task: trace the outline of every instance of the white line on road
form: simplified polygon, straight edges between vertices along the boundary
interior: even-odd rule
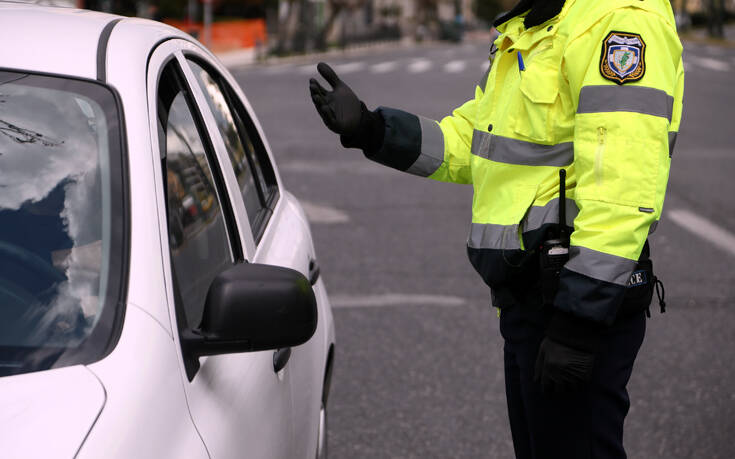
[[[297,68],[298,73],[308,75],[317,74],[317,72],[316,65],[312,64],[308,64],[310,65],[305,65]]]
[[[347,214],[335,208],[327,206],[319,205],[306,201],[301,200],[301,205],[309,221],[316,224],[340,224],[349,222],[349,218]]]
[[[453,296],[432,295],[420,294],[394,294],[366,295],[330,295],[330,301],[333,308],[391,307],[411,305],[430,306],[460,306],[466,303],[465,299]]]
[[[718,247],[735,256],[735,234],[719,226],[713,222],[688,210],[682,209],[676,209],[668,212],[668,217],[677,224],[695,235],[708,241]]]
[[[366,64],[363,62],[351,62],[349,63],[334,65],[334,69],[338,75],[351,73],[359,71],[365,68]]]
[[[459,73],[463,71],[466,67],[466,63],[462,60],[453,60],[444,65],[444,70],[449,73]]]
[[[398,63],[394,61],[388,61],[376,64],[371,67],[371,72],[381,74],[390,72],[396,69]]]
[[[426,59],[417,59],[408,66],[409,72],[414,73],[420,73],[424,72],[428,70],[433,66],[432,62]]]
[[[702,67],[707,68],[711,70],[722,71],[729,71],[730,67],[728,63],[715,59],[704,57],[693,56],[689,56],[688,60]]]
[[[490,64],[489,59],[488,61],[484,61],[480,66],[482,71],[485,72],[489,68]]]

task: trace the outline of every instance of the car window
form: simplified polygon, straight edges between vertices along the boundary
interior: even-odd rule
[[[228,234],[228,221],[219,198],[215,177],[216,163],[212,159],[211,147],[196,113],[192,108],[193,104],[174,61],[165,68],[160,81],[158,91],[158,103],[159,123],[165,142],[161,141],[166,194],[169,242],[176,286],[189,328],[197,328],[200,322],[208,288],[213,279],[220,273],[233,265],[235,258]]]
[[[238,104],[236,95],[221,76],[211,69],[205,69],[206,65],[190,60],[189,64],[216,120],[239,184],[255,239],[257,243],[265,228],[277,193],[275,176],[260,138],[244,108]]]
[[[2,71],[0,75],[0,376],[94,361],[106,354],[114,341],[126,260],[121,128],[115,95],[103,85],[81,80]]]

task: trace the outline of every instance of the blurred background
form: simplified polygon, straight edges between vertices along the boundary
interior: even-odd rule
[[[487,29],[500,12],[510,10],[516,0],[40,0],[35,3],[62,5],[159,20],[185,30],[217,52],[247,48],[254,48],[261,58],[270,55],[287,55],[375,41],[406,40],[422,41],[436,39],[457,42],[462,40],[464,32]],[[718,38],[724,38],[724,24],[735,15],[735,0],[672,0],[678,25],[683,32],[698,26],[706,26],[708,35]]]
[[[253,106],[269,140],[285,186],[301,200],[311,222],[317,253],[334,308],[337,336],[336,362],[329,406],[329,449],[332,458],[513,458],[504,394],[502,352],[496,311],[489,306],[489,292],[466,260],[465,245],[471,214],[472,187],[437,183],[403,174],[366,161],[358,150],[346,151],[320,121],[308,96],[308,81],[320,59],[329,62],[371,109],[385,104],[439,120],[474,95],[474,88],[487,68],[493,19],[515,2],[502,0],[218,0],[202,3],[197,0],[72,0],[68,5],[156,19],[185,30],[209,45],[232,71]],[[735,0],[674,0],[673,5],[684,48],[686,75],[683,119],[673,159],[663,218],[650,240],[656,274],[665,282],[667,311],[660,315],[654,302],[646,336],[629,387],[632,405],[626,424],[625,444],[632,459],[732,458],[735,429],[735,257],[735,55]]]

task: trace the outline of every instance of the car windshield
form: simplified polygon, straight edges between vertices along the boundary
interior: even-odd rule
[[[122,225],[120,125],[114,96],[110,90],[97,83],[65,78],[0,71],[0,376],[93,361],[105,352],[113,334],[116,302],[120,289],[122,267],[121,236]]]

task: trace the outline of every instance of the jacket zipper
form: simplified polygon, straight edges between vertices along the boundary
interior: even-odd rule
[[[598,127],[598,145],[596,151],[594,165],[594,169],[596,182],[597,186],[601,186],[603,179],[603,158],[606,145],[606,127]]]

